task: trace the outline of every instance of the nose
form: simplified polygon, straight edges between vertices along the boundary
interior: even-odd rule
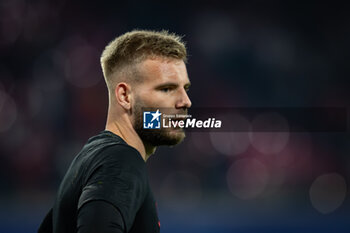
[[[176,109],[180,109],[181,108],[186,109],[190,108],[192,104],[190,99],[187,94],[186,90],[182,89],[184,90],[181,90],[180,98],[179,99],[176,104]]]

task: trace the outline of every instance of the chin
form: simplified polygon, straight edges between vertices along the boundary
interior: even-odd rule
[[[178,144],[182,142],[184,140],[185,136],[185,132],[181,129],[172,129],[167,132],[162,133],[161,136],[161,140],[158,141],[158,146],[163,145],[173,146]]]
[[[178,144],[184,140],[185,136],[185,132],[181,129],[174,129],[170,131],[168,135],[169,141],[174,141],[174,144],[171,145],[175,145]]]

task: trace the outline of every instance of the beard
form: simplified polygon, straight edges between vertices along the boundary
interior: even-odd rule
[[[168,128],[152,129],[143,129],[143,109],[146,107],[139,98],[137,98],[133,107],[133,126],[135,130],[143,142],[144,143],[155,147],[165,145],[172,146],[182,142],[185,137],[185,133],[184,133],[183,129]]]

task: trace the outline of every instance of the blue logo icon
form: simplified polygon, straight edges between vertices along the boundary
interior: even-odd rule
[[[159,112],[159,108],[156,112],[154,111],[149,111],[143,112],[143,128],[146,129],[160,129],[161,127],[160,117],[162,113]]]

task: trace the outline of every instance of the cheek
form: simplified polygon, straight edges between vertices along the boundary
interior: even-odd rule
[[[155,101],[159,98],[154,94],[150,93],[140,93],[135,99],[135,104],[142,107],[157,107],[157,101]]]
[[[140,96],[139,100],[142,105],[146,107],[149,107],[153,104],[154,100],[152,99],[155,99],[151,97],[153,96],[149,94],[144,95]]]
[[[170,101],[171,103],[171,96],[170,96],[158,91],[153,91],[155,92],[151,92],[143,96],[142,95],[144,105],[151,107],[167,107],[166,103],[167,104],[169,104]]]

